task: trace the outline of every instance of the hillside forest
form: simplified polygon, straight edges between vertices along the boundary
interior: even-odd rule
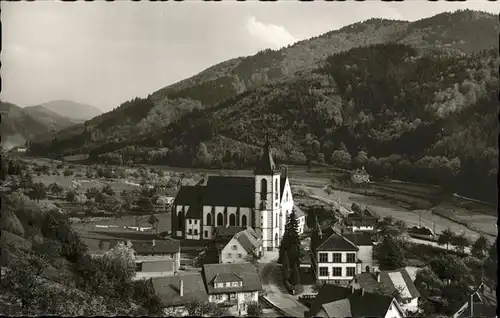
[[[120,141],[92,144],[93,137],[90,131],[69,139],[55,140],[49,147],[50,152],[67,154],[78,145],[80,150],[89,150],[91,159],[107,164],[142,163],[222,168],[241,168],[253,165],[258,157],[267,131],[279,162],[304,164],[308,161],[324,162],[347,169],[363,166],[376,178],[384,177],[440,185],[446,190],[494,202],[496,198],[496,182],[498,155],[497,141],[498,131],[497,111],[498,57],[494,50],[465,55],[424,54],[417,49],[406,45],[390,43],[357,48],[329,56],[321,66],[309,72],[304,72],[235,96],[211,108],[196,108],[159,131]],[[146,112],[154,102],[149,98],[143,99],[137,98],[122,105],[124,116],[145,116],[131,112]]]
[[[265,133],[269,132],[278,162],[304,164],[317,161],[348,169],[364,166],[375,179],[384,177],[440,185],[447,191],[492,202],[496,201],[498,114],[498,71],[497,36],[499,28],[497,16],[488,13],[468,10],[458,10],[411,22],[398,20],[372,19],[346,26],[277,50],[264,50],[252,56],[235,58],[215,65],[194,76],[156,91],[144,98],[135,98],[82,124],[72,126],[55,133],[52,140],[39,141],[30,147],[33,154],[62,158],[71,155],[89,155],[90,161],[111,164],[143,163],[193,167],[238,168],[251,167],[260,153]]]

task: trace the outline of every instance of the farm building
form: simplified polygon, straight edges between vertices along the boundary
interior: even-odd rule
[[[370,182],[370,176],[367,172],[363,166],[361,169],[357,169],[352,172],[351,175],[351,180],[352,182],[357,184],[362,183],[366,183]]]
[[[286,219],[292,212],[294,205],[289,179],[286,170],[282,175],[275,165],[267,137],[262,157],[254,172],[254,177],[211,176],[201,181],[195,186],[181,186],[173,203],[172,224],[172,233],[173,237],[197,240],[209,240],[213,239],[216,227],[244,227],[251,226],[262,241],[264,249],[271,250],[279,248],[280,242],[285,230]],[[301,224],[305,224],[305,216],[301,213],[295,213]]]
[[[358,275],[351,281],[350,286],[355,289],[364,289],[365,291],[374,293],[381,288],[385,288],[391,292],[401,291],[396,297],[397,302],[405,313],[406,314],[418,311],[418,303],[420,294],[414,284],[414,280],[406,268],[400,268],[400,269],[378,272],[365,272]]]
[[[405,314],[394,297],[383,295],[376,293],[371,293],[363,289],[359,290],[332,285],[324,284],[320,289],[318,294],[311,304],[311,309],[305,313],[305,318],[316,317],[379,317],[396,318],[405,317]]]

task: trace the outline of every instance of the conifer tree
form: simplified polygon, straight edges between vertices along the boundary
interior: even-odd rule
[[[298,231],[298,223],[296,217],[295,211],[291,211],[293,212],[289,215],[287,223],[285,227],[285,234],[286,238],[283,239],[287,241],[286,251],[290,264],[291,268],[299,264],[300,254],[300,243]]]

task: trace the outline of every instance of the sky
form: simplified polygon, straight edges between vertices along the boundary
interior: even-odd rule
[[[107,111],[134,97],[144,97],[161,88],[194,75],[215,64],[235,57],[252,55],[265,48],[276,49],[353,23],[375,17],[413,21],[443,12],[466,8],[498,13],[498,3],[479,0],[460,2],[409,0],[397,4],[373,0],[337,2],[304,2],[286,0],[270,3],[253,1],[239,2],[228,0],[217,2],[205,2],[190,0],[179,2],[136,2],[126,1],[106,2],[102,1],[69,3],[45,0],[32,2],[1,2],[2,38],[1,66],[2,86],[1,99],[22,107],[35,105],[53,100],[69,100],[92,105]]]

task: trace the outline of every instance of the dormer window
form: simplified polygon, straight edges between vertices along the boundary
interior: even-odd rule
[[[222,282],[214,283],[214,287],[217,288],[225,288],[238,287],[242,287],[242,282],[240,281],[235,281],[231,282]]]

